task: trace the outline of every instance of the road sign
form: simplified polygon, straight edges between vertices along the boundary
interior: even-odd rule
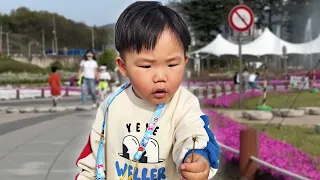
[[[239,32],[244,32],[250,29],[252,26],[254,22],[254,16],[253,11],[247,6],[243,5],[240,5],[236,6],[230,11],[229,16],[229,23],[231,27],[235,30]]]

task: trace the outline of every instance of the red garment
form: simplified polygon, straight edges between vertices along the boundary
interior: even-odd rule
[[[61,95],[61,85],[60,87],[61,78],[59,74],[57,73],[52,73],[49,78],[48,81],[51,87],[51,95],[53,96],[57,96]]]

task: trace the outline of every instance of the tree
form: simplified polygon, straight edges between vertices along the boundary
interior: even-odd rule
[[[275,33],[274,25],[281,25],[281,38],[295,43],[299,43],[303,42],[304,34],[308,18],[312,16],[319,17],[319,10],[320,4],[319,0],[244,0],[245,4],[252,8],[255,14],[258,18],[257,25],[262,28],[267,27]],[[318,23],[313,24],[318,26]],[[319,29],[318,27],[313,29]]]
[[[231,10],[233,6],[237,5],[238,1],[234,0],[180,0],[182,1],[174,0],[176,1],[171,1],[169,5],[181,13],[184,18],[187,22],[191,29],[191,31],[195,33],[195,38],[200,41],[206,44],[213,40],[217,34],[223,32],[224,28],[228,27],[228,14],[230,10]]]
[[[286,27],[287,32],[290,34],[289,39],[291,42],[298,43],[302,43],[306,41],[305,36],[306,27],[308,22],[309,17],[312,21],[312,33],[313,37],[311,38],[315,38],[319,33],[320,24],[318,22],[318,18],[320,15],[320,13],[318,9],[320,8],[320,4],[319,0],[288,0],[286,4],[286,9],[285,9],[289,17],[285,25]]]
[[[281,24],[281,17],[284,13],[283,9],[284,5],[284,0],[244,0],[244,3],[250,7],[254,12],[256,17],[258,18],[257,25],[258,28],[268,27],[271,31],[274,31],[273,26],[275,24]],[[274,20],[275,17],[278,17],[278,20]]]
[[[112,70],[115,69],[116,65],[116,58],[117,54],[116,51],[115,51],[111,49],[107,49],[103,54],[98,57],[98,63],[99,65],[106,64],[109,70],[110,69]]]

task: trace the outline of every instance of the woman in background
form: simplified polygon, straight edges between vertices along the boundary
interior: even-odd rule
[[[82,104],[86,104],[87,92],[89,88],[89,93],[91,94],[93,103],[93,107],[96,107],[97,105],[96,99],[97,99],[95,86],[96,82],[97,79],[98,81],[98,67],[95,56],[94,52],[91,50],[87,50],[84,56],[84,59],[81,61],[79,70],[78,74],[78,78],[81,78],[81,74],[83,79],[82,81],[81,88],[81,96]]]

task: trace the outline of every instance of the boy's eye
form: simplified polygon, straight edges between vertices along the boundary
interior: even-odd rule
[[[170,64],[169,67],[173,67],[178,65],[177,64]]]
[[[139,66],[142,68],[146,68],[147,69],[152,67],[150,66]]]

